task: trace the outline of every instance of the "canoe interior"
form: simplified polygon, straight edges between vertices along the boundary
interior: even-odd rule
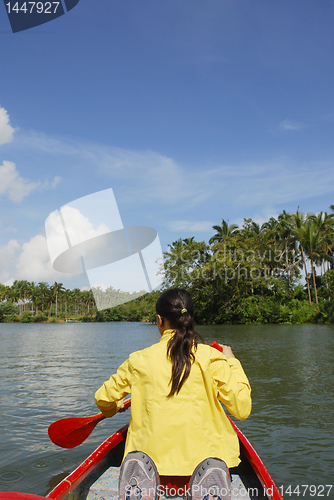
[[[125,441],[123,440],[111,450],[108,453],[85,479],[66,497],[66,500],[88,500],[92,497],[101,500],[113,499],[118,500],[117,486],[120,467],[123,458]],[[98,480],[106,475],[107,476],[103,482],[103,491],[98,487],[99,483]]]
[[[77,484],[71,492],[70,482],[68,477],[60,483],[48,496],[49,499],[56,500],[118,500],[117,490],[119,470],[124,452],[125,439],[123,439],[111,449],[107,453],[83,479],[83,474]],[[240,443],[241,452],[240,456],[241,462],[238,467],[230,469],[232,482],[231,489],[232,495],[230,500],[248,500],[271,499],[271,495],[265,494],[264,489],[247,458],[244,452],[244,445]],[[174,497],[168,497],[169,498],[180,499],[185,497]],[[167,497],[160,497],[163,499]]]

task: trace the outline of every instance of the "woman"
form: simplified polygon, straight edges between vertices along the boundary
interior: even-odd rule
[[[205,492],[214,484],[218,487],[228,489],[228,469],[239,464],[239,444],[237,436],[226,416],[219,400],[237,419],[244,420],[249,416],[251,409],[250,385],[240,363],[234,356],[230,347],[222,345],[223,353],[206,345],[198,343],[199,336],[194,327],[194,309],[190,294],[182,289],[171,289],[163,293],[156,302],[157,324],[161,337],[160,342],[140,351],[132,353],[111,378],[95,394],[96,404],[106,417],[113,415],[122,408],[122,398],[131,392],[131,415],[120,479],[120,499],[129,499],[131,495],[153,499],[157,496],[158,474],[162,483],[166,484],[170,476],[183,476],[183,485],[192,475],[188,497],[197,500],[205,497]],[[229,498],[229,493],[222,495],[220,490],[220,498]]]

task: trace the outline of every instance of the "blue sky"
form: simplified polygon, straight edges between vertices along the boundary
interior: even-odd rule
[[[238,224],[250,217],[261,223],[282,210],[312,212],[327,210],[334,201],[334,30],[334,3],[306,0],[80,0],[77,6],[60,18],[36,28],[12,34],[4,6],[0,6],[0,208],[0,282],[9,284],[15,279],[60,281],[71,287],[83,284],[77,277],[70,280],[52,270],[46,249],[44,223],[50,212],[73,200],[107,188],[113,189],[124,225],[148,225],[158,230],[163,250],[179,237],[195,236],[197,240],[208,240],[214,233],[211,225],[220,223],[222,218]]]

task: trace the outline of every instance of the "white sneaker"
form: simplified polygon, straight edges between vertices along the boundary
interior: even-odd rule
[[[145,453],[137,451],[134,451],[127,454],[122,465],[119,478],[119,500],[158,500],[158,492],[159,478],[156,466],[151,458]]]
[[[223,460],[216,458],[209,458],[202,461],[195,469],[191,477],[187,499],[188,500],[231,500],[230,489],[230,481],[228,468],[226,464]]]

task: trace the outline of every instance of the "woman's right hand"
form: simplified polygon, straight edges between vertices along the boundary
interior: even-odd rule
[[[222,349],[222,353],[227,357],[225,358],[235,358],[235,357],[230,346],[219,344]]]
[[[124,412],[129,408],[131,403],[131,399],[130,398],[126,399],[124,397],[121,401],[121,405],[119,409],[118,408],[118,412]]]

